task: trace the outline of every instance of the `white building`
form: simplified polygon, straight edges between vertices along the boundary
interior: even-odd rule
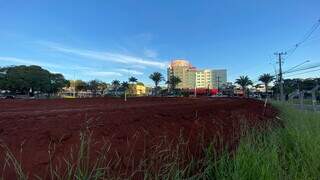
[[[212,70],[206,69],[204,70],[197,70],[196,73],[196,87],[199,88],[207,88],[212,89],[213,87],[213,81],[212,76],[213,78],[213,74]]]

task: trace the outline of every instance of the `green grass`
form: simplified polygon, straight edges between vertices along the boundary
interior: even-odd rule
[[[253,131],[241,140],[239,147],[232,157],[226,155],[221,157],[218,161],[215,161],[208,163],[216,165],[207,167],[210,177],[217,179],[319,179],[320,175],[320,113],[299,111],[291,108],[283,104],[274,104],[280,111],[280,117],[284,124],[284,127],[271,128],[261,134]]]
[[[64,159],[67,168],[65,174],[59,174],[59,167],[49,166],[49,176],[52,179],[138,179],[236,179],[253,179],[319,179],[320,175],[320,113],[300,111],[292,108],[289,105],[276,103],[273,105],[280,110],[279,118],[283,125],[271,126],[261,133],[251,128],[245,136],[241,138],[238,148],[233,152],[222,151],[216,152],[213,144],[204,149],[204,156],[200,159],[193,157],[188,154],[188,149],[184,148],[186,143],[183,139],[179,140],[178,146],[164,141],[154,148],[154,152],[150,156],[140,160],[140,162],[130,173],[122,174],[123,170],[120,162],[125,162],[120,158],[115,158],[113,162],[108,160],[108,152],[111,146],[107,146],[101,151],[101,155],[95,160],[89,160],[90,154],[90,136],[82,135],[81,143],[78,148],[79,152],[71,154],[72,158]],[[18,162],[11,153],[7,153],[7,162],[12,162],[13,166],[16,170],[18,179],[27,179]],[[127,163],[135,158],[129,157]],[[167,147],[164,151],[162,147]]]
[[[305,105],[312,105],[312,99],[304,99],[303,102]],[[288,103],[296,104],[300,104],[300,99],[293,99],[288,101],[290,102]]]

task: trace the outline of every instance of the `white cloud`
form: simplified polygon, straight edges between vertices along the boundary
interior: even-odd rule
[[[0,61],[4,61],[11,65],[18,65],[16,64],[25,65],[36,65],[45,67],[54,68],[61,68],[61,66],[54,64],[43,62],[31,59],[27,59],[12,57],[6,57],[0,56]]]
[[[158,55],[157,51],[150,49],[146,49],[145,47],[144,51],[144,55],[147,57],[152,58],[156,58]]]
[[[138,70],[124,69],[118,69],[119,71],[130,74],[135,75],[142,75],[143,73],[144,72],[136,71]]]
[[[154,67],[163,69],[167,67],[167,63],[165,62],[156,61],[144,59],[139,57],[131,56],[123,54],[118,53],[104,52],[88,50],[83,49],[69,48],[60,45],[55,43],[50,43],[46,42],[48,43],[41,43],[46,45],[52,49],[59,52],[71,54],[81,56],[88,58],[97,60],[113,62],[131,65],[138,65]]]
[[[85,74],[93,76],[104,77],[118,76],[122,76],[122,74],[118,72],[106,71],[89,71],[85,72]]]

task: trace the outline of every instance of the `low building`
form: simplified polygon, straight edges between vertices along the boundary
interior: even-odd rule
[[[147,95],[146,88],[143,84],[135,84],[133,87],[133,94],[138,96],[142,96]]]

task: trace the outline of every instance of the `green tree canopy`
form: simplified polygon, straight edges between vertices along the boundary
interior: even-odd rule
[[[27,94],[30,90],[31,94],[35,91],[40,91],[46,93],[54,93],[58,91],[67,84],[67,82],[62,74],[57,74],[51,73],[47,70],[44,69],[39,66],[32,65],[30,66],[20,65],[22,66],[15,66],[0,68],[1,75],[0,80],[0,89],[9,90],[13,92],[18,92]]]
[[[163,75],[159,72],[153,72],[155,73],[150,74],[149,78],[153,81],[154,81],[155,84],[155,88],[157,88],[160,82],[164,80],[164,79]]]
[[[144,83],[142,82],[138,82],[135,84],[139,85],[144,86]]]
[[[76,91],[80,91],[87,90],[88,86],[89,85],[85,82],[81,80],[74,80],[76,81],[72,81],[72,83],[71,83],[73,87],[74,87]]]
[[[138,79],[132,76],[128,79],[130,83],[135,83],[139,80]]]
[[[251,80],[250,80],[248,76],[241,76],[237,79],[236,79],[235,83],[241,86],[244,92],[245,95],[247,90],[247,86],[248,86],[253,84]]]
[[[129,83],[126,81],[125,81],[121,83],[121,88],[125,91],[129,89]]]
[[[163,75],[159,72],[155,72],[151,74],[150,74],[149,78],[154,82],[155,85],[154,92],[156,96],[158,94],[158,90],[160,89],[158,86],[160,82],[164,80],[164,79]]]
[[[274,76],[271,75],[267,73],[268,74],[262,74],[259,78],[259,82],[260,80],[263,84],[264,82],[265,88],[265,93],[269,92],[268,91],[268,84],[274,80]]]
[[[176,89],[176,87],[180,82],[181,84],[181,79],[179,77],[175,76],[171,76],[167,82],[166,82],[170,87],[171,91],[172,90]]]

